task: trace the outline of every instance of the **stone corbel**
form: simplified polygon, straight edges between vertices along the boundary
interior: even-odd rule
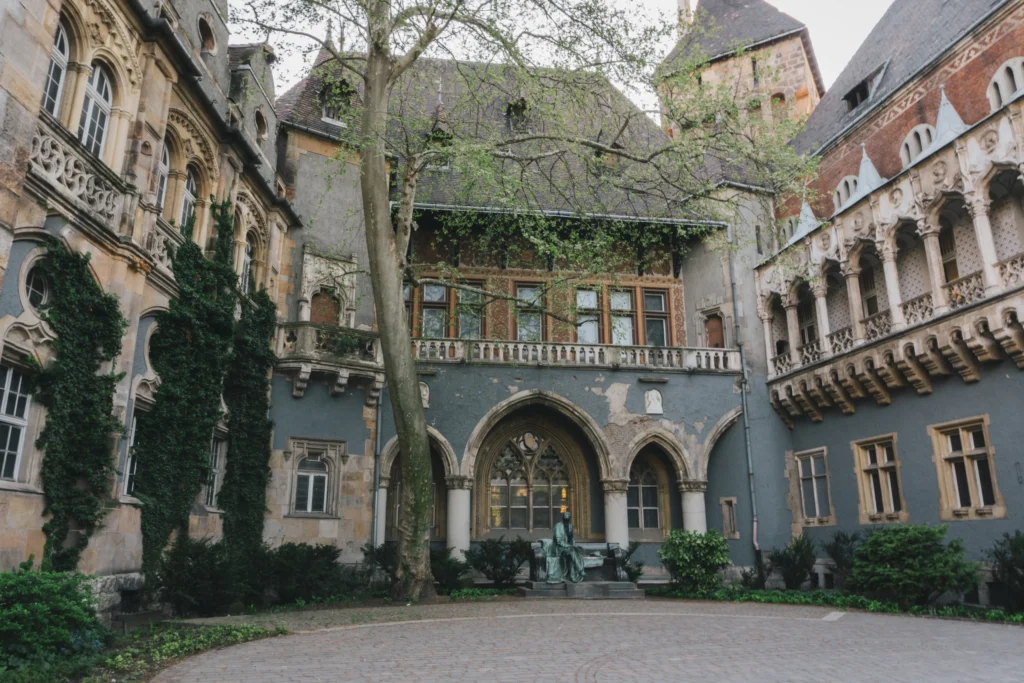
[[[833,371],[830,382],[824,384],[825,389],[834,403],[839,407],[844,414],[851,415],[855,413],[855,406],[853,401],[847,392],[839,378],[838,372]]]
[[[445,476],[446,488],[450,490],[472,490],[473,486],[473,478],[471,477],[460,475]]]
[[[795,424],[790,414],[781,403],[778,392],[776,391],[772,391],[770,401],[773,408],[784,423],[790,429],[794,429]]]
[[[1000,344],[1004,351],[1016,364],[1020,369],[1024,369],[1024,329],[1018,320],[1016,311],[1010,310],[1003,313],[1003,324],[999,327],[992,330],[994,339]]]
[[[377,405],[385,382],[383,375],[376,375],[374,380],[367,393],[366,404],[368,406],[373,407]]]
[[[957,329],[952,332],[949,337],[949,343],[939,348],[943,356],[948,362],[961,376],[965,382],[972,383],[980,380],[980,375],[976,361],[963,338],[962,332]]]
[[[860,381],[854,365],[850,364],[846,368],[841,374],[837,373],[838,384],[842,387],[851,399],[864,398],[870,394]]]
[[[339,396],[344,394],[349,381],[350,371],[346,369],[339,369],[336,375],[335,381],[331,388],[331,396]]]
[[[813,422],[821,422],[823,419],[823,415],[809,394],[805,382],[801,382],[797,392],[795,393],[794,398],[800,407],[803,413],[807,415]]]
[[[824,381],[820,375],[815,375],[808,391],[809,395],[819,407],[824,408],[833,407],[834,403],[828,392]]]
[[[891,396],[885,383],[878,375],[873,359],[868,358],[863,361],[864,370],[857,375],[858,379],[879,405],[889,405],[891,402]]]
[[[625,493],[628,491],[629,481],[628,479],[603,479],[601,481],[604,492],[619,493]]]
[[[894,357],[891,352],[886,352],[883,356],[883,363],[876,369],[878,376],[882,378],[888,389],[895,389],[902,388],[907,386],[907,381],[903,376],[897,365]]]
[[[1003,355],[1002,347],[994,337],[990,329],[986,320],[979,320],[974,327],[973,334],[964,340],[971,351],[981,362],[992,361],[998,361],[1002,359]]]
[[[896,360],[896,365],[902,373],[920,395],[924,395],[932,393],[933,388],[932,383],[927,371],[922,365],[915,353],[914,348],[912,344],[908,344],[899,352],[899,356]]]
[[[786,410],[793,416],[799,416],[804,414],[804,413],[796,399],[791,384],[784,387],[784,395],[780,396],[780,401]]]
[[[939,348],[937,339],[933,337],[926,342],[926,348],[925,353],[916,356],[930,376],[948,376],[952,374],[952,369]]]
[[[696,493],[706,493],[708,482],[704,480],[684,479],[679,481],[679,491],[685,493],[689,492]]]
[[[300,367],[293,384],[293,397],[298,398],[302,398],[308,385],[310,378],[311,378],[312,368],[311,364],[303,363]]]

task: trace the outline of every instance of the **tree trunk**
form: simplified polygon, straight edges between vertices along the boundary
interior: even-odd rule
[[[371,278],[382,352],[400,448],[403,485],[401,491],[401,509],[399,517],[398,566],[391,588],[392,598],[418,601],[435,595],[429,555],[432,473],[429,444],[402,292],[403,274],[400,269],[403,255],[398,253],[389,207],[389,186],[384,143],[388,112],[390,65],[389,56],[371,39],[367,55],[361,132],[364,142],[361,157],[361,190]],[[386,15],[378,23],[371,15],[370,35],[375,36],[374,27],[385,31]],[[376,3],[386,11],[387,3]]]

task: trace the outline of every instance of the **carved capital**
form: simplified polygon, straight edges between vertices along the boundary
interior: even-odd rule
[[[629,485],[629,480],[625,479],[606,479],[601,481],[604,492],[626,493]]]
[[[822,299],[827,296],[828,288],[828,283],[826,278],[822,277],[817,279],[811,287],[813,294],[816,299]]]
[[[378,488],[383,489],[388,489],[390,484],[390,476],[382,475],[379,478],[379,484]]]
[[[991,204],[991,200],[987,197],[981,194],[975,194],[966,205],[972,219],[987,218],[989,215]]]
[[[917,221],[917,226],[916,231],[919,236],[924,237],[931,234],[938,234],[940,230],[939,226],[930,222],[926,219],[921,219]]]
[[[840,265],[840,271],[843,276],[848,279],[859,277],[861,270],[860,265],[852,261],[846,261]]]
[[[470,477],[459,475],[445,476],[446,487],[450,490],[471,490],[473,486],[473,479]]]
[[[703,480],[686,479],[679,482],[679,490],[684,493],[702,493],[706,492],[707,486],[707,481]]]

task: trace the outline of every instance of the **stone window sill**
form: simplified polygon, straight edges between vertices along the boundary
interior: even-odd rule
[[[804,519],[801,526],[808,527],[836,526],[836,520],[832,517],[823,517],[819,518]]]
[[[123,504],[139,507],[142,507],[142,502],[134,496],[127,495],[123,495],[118,499],[118,503]]]
[[[5,491],[18,492],[37,495],[43,495],[44,493],[41,489],[26,483],[8,480],[0,480],[0,490]]]
[[[284,515],[284,519],[307,519],[330,520],[339,520],[342,518],[336,515],[316,513],[299,513],[293,512]]]

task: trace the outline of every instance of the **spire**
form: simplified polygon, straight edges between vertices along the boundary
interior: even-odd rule
[[[797,224],[792,236],[783,249],[793,244],[798,242],[818,228],[822,223],[816,216],[813,210],[805,198],[802,203],[801,209]]]
[[[941,98],[937,117],[935,137],[932,144],[921,156],[926,156],[956,139],[968,129],[954,106],[946,95],[944,85],[940,86]]]
[[[857,194],[858,198],[865,196],[885,183],[886,179],[882,178],[876,168],[869,156],[866,150],[866,144],[862,144],[862,157],[858,177],[858,189]]]

